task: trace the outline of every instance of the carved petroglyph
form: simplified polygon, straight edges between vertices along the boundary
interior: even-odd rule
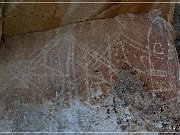
[[[122,41],[121,40],[122,49],[126,62],[133,67],[138,71],[142,73],[147,73],[148,71],[148,66],[149,66],[147,62],[146,64],[147,51],[144,50],[139,48],[140,47],[136,47],[139,46],[134,42],[133,42],[132,38],[131,40],[127,40],[129,39],[122,37],[125,35],[121,35]],[[141,64],[138,64],[138,62],[141,62]]]
[[[107,59],[109,58],[104,57],[102,53],[101,56],[98,52],[94,51],[92,51],[86,47],[85,49],[82,44],[81,47],[84,51],[85,52],[84,57],[83,57],[86,62],[84,67],[82,67],[85,72],[84,78],[86,87],[86,92],[88,99],[86,100],[93,100],[88,98],[95,98],[99,98],[99,97],[102,93],[102,88],[99,86],[102,84],[106,84],[110,85],[111,81],[110,80],[111,76],[109,79],[105,78],[106,74],[112,73],[111,72],[111,70],[115,71],[116,69],[109,64],[112,63],[108,60]],[[105,72],[100,70],[105,69],[107,71]],[[97,94],[98,93],[100,94]]]
[[[2,91],[11,90],[11,92],[16,92],[16,89],[21,89],[25,91],[29,92],[35,95],[41,96],[43,96],[39,98],[45,98],[50,96],[53,101],[59,100],[63,102],[66,102],[66,100],[70,101],[72,97],[72,93],[77,93],[73,90],[75,90],[74,81],[74,74],[73,70],[74,62],[74,53],[73,36],[70,40],[69,34],[66,38],[68,38],[68,41],[73,41],[71,42],[66,44],[62,44],[60,41],[59,37],[56,37],[45,45],[39,50],[35,50],[30,54],[29,55],[29,60],[24,61],[10,62],[6,68],[8,72],[6,73],[8,78],[10,78],[7,82],[3,84],[3,86],[0,85]],[[20,50],[25,49],[22,44]],[[19,53],[18,55],[25,55],[22,50],[23,53]],[[60,56],[64,54],[64,57]],[[4,78],[0,77],[0,80]],[[43,94],[40,93],[42,92]],[[30,97],[33,98],[35,97]],[[41,100],[43,99],[38,99]]]
[[[166,25],[165,20],[157,16],[158,17],[154,17],[154,21],[153,19],[152,22],[149,28],[148,37],[148,45],[150,53],[149,54],[150,71],[150,75],[153,84],[153,89],[155,90],[166,91],[168,87],[169,87],[173,88],[170,90],[175,90],[176,88],[175,83],[176,85],[177,79],[178,74],[174,72],[177,72],[176,65],[177,60],[175,57],[176,52],[175,52],[173,44],[170,40],[171,36],[170,37],[169,31]],[[159,78],[154,78],[154,77],[158,77]],[[164,85],[165,83],[165,81],[166,83],[166,85]],[[167,83],[166,81],[169,80],[168,81]]]
[[[154,45],[153,52],[156,54],[164,54],[164,49],[163,45],[159,42],[157,41],[157,37],[155,36],[152,37],[155,38],[155,42],[153,43]]]

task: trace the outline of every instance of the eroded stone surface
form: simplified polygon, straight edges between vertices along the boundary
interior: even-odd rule
[[[0,130],[17,131],[113,131],[179,131],[179,101],[178,97],[179,85],[179,70],[177,56],[166,21],[159,16],[158,10],[154,10],[148,14],[141,15],[127,14],[123,14],[114,18],[90,21],[69,25],[51,31],[19,35],[7,38],[5,46],[0,48],[0,83],[0,115],[1,117]]]

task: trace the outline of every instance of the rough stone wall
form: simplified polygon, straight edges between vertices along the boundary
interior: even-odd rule
[[[170,13],[170,5],[172,4],[161,4],[155,3],[143,4],[145,3],[137,4],[133,3],[123,4],[119,4],[115,3],[111,4],[107,3],[98,3],[91,4],[93,3],[76,4],[72,3],[62,4],[35,4],[12,3],[8,4],[5,4],[4,13],[4,26],[3,30],[4,36],[10,36],[22,33],[35,32],[40,31],[47,30],[68,24],[78,22],[90,20],[93,20],[101,18],[108,18],[113,17],[126,12],[133,13],[137,14],[146,13],[153,9],[161,9],[162,15],[167,21]],[[100,0],[100,2],[114,2],[119,1],[121,0]],[[38,2],[43,0],[33,0],[31,1]],[[88,0],[91,2],[95,2],[97,0]],[[55,0],[48,0],[49,2],[53,2]],[[160,0],[151,0],[152,2],[154,1],[156,2]],[[23,3],[23,1],[27,2],[27,0],[21,0]],[[66,0],[66,2],[70,2],[70,0]],[[82,2],[85,0],[81,0],[78,2]],[[137,0],[140,1],[145,1],[143,0]],[[15,1],[13,0],[8,0],[11,1]]]
[[[4,4],[2,3],[0,3],[0,46],[3,44],[2,39],[3,35],[2,37],[3,33],[3,15],[4,7],[3,9]],[[1,1],[3,2],[4,0]]]
[[[129,13],[120,15],[109,19],[101,19],[70,24],[56,29],[43,32],[30,33],[18,35],[6,38],[6,46],[1,47],[0,52],[0,120],[0,131],[58,131],[62,132],[75,131],[109,132],[132,131],[154,131],[158,132],[169,131],[180,131],[179,88],[179,71],[177,55],[174,46],[173,40],[170,33],[169,24],[161,16],[159,10],[155,10],[145,14],[133,14]]]

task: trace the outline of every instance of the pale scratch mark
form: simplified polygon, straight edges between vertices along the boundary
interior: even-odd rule
[[[149,74],[152,86],[153,90],[155,89],[154,86],[152,79],[151,73],[152,71],[151,72],[151,67],[152,63],[151,65],[151,59],[150,46],[150,37],[152,29],[152,24],[154,23],[151,23],[147,34],[148,48],[148,54],[149,68],[150,66],[149,70]]]

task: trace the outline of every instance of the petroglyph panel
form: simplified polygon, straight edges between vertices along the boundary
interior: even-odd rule
[[[171,37],[169,33],[169,30],[164,20],[157,16],[158,20],[149,20],[148,15],[144,15],[143,17],[139,15],[132,17],[127,14],[125,15],[119,16],[114,19],[110,21],[108,20],[105,22],[97,23],[97,26],[93,26],[96,21],[89,23],[83,23],[86,27],[82,28],[82,24],[79,24],[75,27],[76,31],[76,42],[80,44],[75,44],[75,61],[76,65],[75,72],[79,82],[78,87],[80,89],[79,93],[81,93],[81,98],[89,101],[96,102],[102,101],[105,96],[109,94],[109,92],[113,85],[113,83],[116,79],[116,74],[122,70],[129,70],[129,72],[135,73],[137,72],[147,86],[147,90],[154,91],[177,91],[178,77],[178,68],[176,54]],[[94,92],[96,96],[92,95]],[[88,97],[88,92],[90,94]]]
[[[79,99],[83,102],[89,102],[93,104],[102,104],[110,93],[116,81],[118,73],[125,70],[140,77],[149,91],[176,91],[178,82],[178,68],[176,54],[166,23],[163,19],[159,18],[155,20],[149,20],[148,15],[136,15],[124,14],[115,18],[98,20],[69,25],[61,28],[49,31],[29,34],[25,34],[8,38],[6,42],[6,47],[2,47],[0,50],[0,60],[1,64],[0,69],[1,76],[0,77],[0,95],[4,101],[14,95],[8,95],[8,93],[18,93],[22,103],[35,102],[41,103],[44,100],[58,101],[63,104],[67,104],[73,99]]]

